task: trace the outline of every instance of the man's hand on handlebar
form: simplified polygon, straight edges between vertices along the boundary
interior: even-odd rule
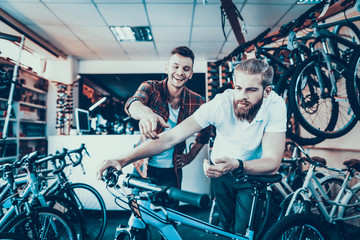
[[[122,166],[120,162],[121,161],[115,160],[104,160],[101,164],[97,173],[97,177],[99,181],[100,180],[102,176],[104,171],[108,168],[112,167],[119,171],[122,170]]]

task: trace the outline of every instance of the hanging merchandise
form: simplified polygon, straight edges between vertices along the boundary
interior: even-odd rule
[[[55,82],[57,87],[56,114],[56,124],[57,134],[60,135],[69,135],[70,133],[71,126],[73,113],[73,84],[66,84],[58,82]]]

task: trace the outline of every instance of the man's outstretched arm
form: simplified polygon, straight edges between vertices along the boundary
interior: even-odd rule
[[[115,159],[105,160],[101,164],[97,174],[99,179],[102,175],[103,171],[109,167],[113,167],[120,170],[127,165],[131,163],[140,159],[158,154],[170,148],[183,141],[195,133],[201,130],[201,126],[197,123],[193,116],[191,116],[172,129],[159,134],[159,139],[149,140],[144,143],[133,149],[129,152],[122,156]]]

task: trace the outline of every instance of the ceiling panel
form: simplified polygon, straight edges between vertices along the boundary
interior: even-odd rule
[[[295,18],[298,17],[312,6],[313,5],[296,5],[288,11],[286,15],[281,19],[277,25],[280,26],[289,22]]]
[[[188,46],[188,41],[177,41],[175,42],[157,42],[156,44],[156,48],[158,52],[158,56],[160,60],[168,59],[170,52],[172,49],[178,46]]]
[[[35,3],[34,2],[38,3],[40,0],[13,0],[10,2],[24,2],[22,3],[31,2]],[[10,1],[8,0],[0,0],[0,7],[2,7],[5,5],[1,4],[6,2],[7,3]]]
[[[111,41],[116,42],[115,38],[108,27],[106,26],[79,26],[69,26],[69,27],[80,40],[85,41],[99,41],[97,42],[104,41]]]
[[[104,25],[104,22],[93,4],[71,4],[51,3],[46,4],[54,13],[57,16],[67,25],[85,25],[89,26]]]
[[[96,3],[112,3],[119,4],[121,2],[122,4],[137,3],[141,3],[144,1],[140,0],[92,0]]]
[[[24,24],[51,25],[58,25],[62,24],[60,20],[45,6],[39,2],[35,3],[19,2],[9,2],[11,3],[2,4],[1,8],[2,8],[9,13],[19,21]]]
[[[177,4],[181,3],[179,4],[185,3],[190,4],[194,3],[194,0],[146,0],[144,1],[148,4],[165,4],[163,3],[168,4]]]
[[[74,4],[79,3],[91,3],[91,0],[38,0],[45,3],[65,3],[72,4],[76,3]]]
[[[67,41],[70,43],[65,48],[70,55],[87,55],[85,54],[89,55],[91,54],[95,55],[95,52],[88,47],[85,43],[77,41]],[[97,58],[99,57],[97,56],[96,56]],[[69,47],[70,46],[72,47]]]
[[[211,4],[205,5],[201,4],[197,4],[195,9],[194,22],[193,24],[196,26],[208,26],[210,25],[221,26],[221,11],[220,6],[221,6],[220,2],[217,4]]]
[[[171,26],[175,27],[180,26],[189,26],[191,23],[193,11],[193,4],[147,4],[147,9],[149,14],[150,24],[153,26]]]
[[[261,25],[270,26],[274,25],[286,12],[291,6],[292,5],[264,5],[250,4],[246,4],[241,12],[241,16],[242,15],[247,26],[257,26]]]
[[[207,2],[209,4],[219,4],[221,0],[205,0],[207,1],[203,0],[196,0],[197,4],[204,4],[202,3]],[[232,1],[236,4],[241,3],[243,3],[250,0],[234,0]]]
[[[221,42],[225,41],[225,38],[223,34],[221,26],[209,26],[211,27],[203,26],[194,26],[193,28],[191,41],[195,41],[200,42],[198,41],[207,42]]]
[[[248,0],[247,3],[265,4],[294,4],[298,1],[296,0]]]
[[[122,48],[119,44],[119,43],[115,41],[111,42],[97,41],[86,41],[85,44],[91,49],[95,52],[101,55],[103,53],[107,55],[126,55],[125,51]]]
[[[155,41],[158,42],[176,42],[181,41],[188,42],[190,38],[190,27],[188,26],[183,27],[181,26],[175,28],[173,27],[163,27],[159,26],[159,27],[154,26],[151,30]]]
[[[157,55],[152,42],[121,42],[121,45],[125,50],[129,56],[130,61],[131,60],[147,60],[152,58],[153,59],[157,59]]]
[[[216,59],[220,51],[220,49],[223,44],[223,42],[191,42],[191,44],[190,46],[196,56],[198,56],[197,59],[203,59],[201,60],[212,59]],[[209,51],[209,49],[214,49],[211,51]]]
[[[121,26],[148,26],[149,24],[145,13],[145,9],[143,4],[97,4],[100,12],[104,18],[108,25]]]

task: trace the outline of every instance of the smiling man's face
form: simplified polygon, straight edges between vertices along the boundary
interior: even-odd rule
[[[192,77],[193,73],[193,62],[191,58],[189,57],[185,57],[178,54],[173,54],[169,59],[169,61],[166,67],[166,73],[168,74],[168,78],[169,84],[170,84],[174,87],[179,88],[184,87],[186,83]]]

